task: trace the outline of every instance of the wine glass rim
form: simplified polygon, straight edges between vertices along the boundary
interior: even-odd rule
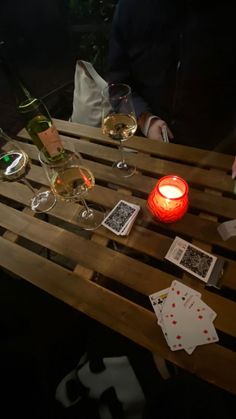
[[[14,148],[16,149],[7,150],[0,153],[0,158],[1,160],[4,156],[9,155],[16,153],[20,153],[24,159],[24,160],[28,162],[29,161],[29,157],[27,153],[23,150],[19,148],[20,149]]]
[[[122,87],[127,89],[127,92],[123,94],[120,94],[119,97],[120,98],[124,97],[131,93],[131,88],[128,84],[124,83],[118,83],[110,82],[112,83],[108,83],[106,87],[102,90],[102,96],[105,97],[106,97],[106,93],[108,92],[110,88],[115,87]]]
[[[0,159],[2,162],[2,159],[8,155],[16,154],[16,153],[20,154],[21,157],[23,157],[23,162],[22,162],[20,167],[16,168],[18,167],[15,168],[15,159],[7,168],[7,169],[11,168],[11,174],[17,173],[21,171],[23,168],[27,166],[30,161],[28,154],[23,150],[19,149],[14,149],[10,150],[3,152],[0,153]]]

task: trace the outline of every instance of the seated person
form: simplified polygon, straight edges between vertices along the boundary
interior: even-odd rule
[[[236,50],[233,2],[227,3],[227,7],[222,7],[222,3],[199,0],[142,0],[119,0],[113,18],[109,52],[109,69],[108,78],[109,82],[121,82],[129,84],[132,88],[134,104],[139,126],[143,134],[149,138],[162,140],[162,127],[167,125],[169,137],[172,142],[234,154],[236,141],[235,135],[236,113]]]

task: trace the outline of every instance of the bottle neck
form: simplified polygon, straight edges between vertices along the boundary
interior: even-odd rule
[[[32,103],[35,99],[24,84],[21,79],[17,78],[15,78],[15,82],[13,79],[15,89],[16,101],[18,106],[21,106],[26,102],[32,101]]]
[[[8,62],[3,58],[1,60],[1,65],[11,88],[15,97],[16,102],[17,106],[19,106],[30,101],[33,101],[34,98],[14,67]]]

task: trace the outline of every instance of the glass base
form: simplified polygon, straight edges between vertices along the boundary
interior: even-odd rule
[[[79,227],[80,227],[86,230],[94,230],[98,228],[101,224],[105,217],[105,210],[102,206],[95,204],[88,204],[87,202],[87,207],[89,208],[89,212],[84,206],[82,209],[79,213],[78,215]]]
[[[95,204],[88,204],[87,202],[87,206],[89,210],[87,212],[87,208],[83,207],[81,211],[79,212],[78,217],[78,225],[85,230],[96,230],[102,223],[105,217],[105,209],[99,205]]]
[[[36,194],[31,200],[31,209],[35,212],[41,213],[50,211],[54,206],[56,203],[56,198],[53,193],[49,190],[42,192]]]
[[[136,167],[134,166],[129,165],[124,161],[117,161],[119,162],[115,162],[112,167],[113,167],[118,175],[125,178],[129,177],[135,174],[136,170]]]

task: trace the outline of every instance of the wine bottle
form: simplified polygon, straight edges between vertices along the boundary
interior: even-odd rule
[[[34,97],[27,88],[21,79],[8,63],[2,59],[1,62],[2,66],[11,86],[14,90],[16,101],[17,110],[22,117],[24,122],[24,125],[32,140],[39,150],[43,149],[46,157],[49,161],[54,161],[61,160],[66,155],[58,131],[54,125],[48,109],[41,99]]]
[[[40,99],[30,96],[24,100],[19,102],[17,108],[19,112],[22,116],[25,122],[25,127],[30,136],[35,144],[40,151],[42,148],[48,160],[59,160],[64,157],[65,150],[64,149],[58,132],[56,128],[53,124],[51,117],[48,110],[45,105]]]

